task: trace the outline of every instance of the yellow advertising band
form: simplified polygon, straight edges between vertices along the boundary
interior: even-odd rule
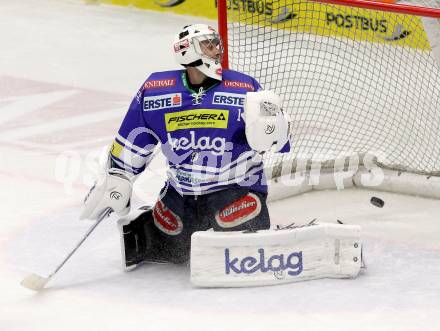
[[[294,0],[277,1],[269,0],[227,0],[229,22],[239,21],[254,24],[292,31],[310,33],[323,36],[334,36],[377,43],[408,47],[424,50],[431,50],[427,36],[420,18],[415,16],[398,14],[380,11],[335,5],[324,4],[312,1]],[[103,3],[125,6],[133,6],[138,8],[185,15],[200,16],[217,20],[217,0],[99,0]]]

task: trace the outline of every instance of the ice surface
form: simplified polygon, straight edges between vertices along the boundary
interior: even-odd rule
[[[199,289],[190,284],[188,266],[148,265],[129,273],[122,272],[118,236],[114,216],[102,223],[66,265],[49,283],[46,290],[37,294],[21,287],[18,283],[31,271],[47,277],[87,230],[91,223],[77,221],[81,202],[92,180],[91,172],[105,145],[110,142],[133,95],[150,72],[175,68],[169,45],[176,30],[187,23],[203,20],[100,5],[87,5],[74,1],[28,0],[14,1],[0,0],[0,156],[0,198],[2,210],[0,220],[0,330],[305,330],[440,330],[440,202],[436,200],[359,190],[316,192],[272,203],[270,209],[274,224],[305,223],[314,218],[332,222],[337,220],[362,225],[368,269],[355,280],[321,280],[268,287],[233,289]],[[159,156],[136,184],[136,204],[153,202],[163,180],[163,160]],[[379,210],[368,202],[373,194],[385,200],[385,207]]]

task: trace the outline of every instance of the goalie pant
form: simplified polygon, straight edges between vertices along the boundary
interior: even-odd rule
[[[205,231],[211,228],[215,231],[252,231],[269,229],[270,223],[268,210],[266,202],[267,194],[250,190],[242,187],[234,187],[208,194],[198,196],[180,195],[172,186],[165,186],[161,192],[161,197],[152,208],[147,207],[145,211],[137,211],[136,216],[124,218],[119,221],[123,259],[126,268],[131,268],[142,262],[163,262],[182,263],[189,260],[190,252],[191,235],[196,231]]]

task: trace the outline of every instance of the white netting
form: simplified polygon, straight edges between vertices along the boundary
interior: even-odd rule
[[[406,4],[410,5],[419,6],[430,8],[435,8],[440,9],[440,1],[436,0],[403,0],[401,1],[397,1],[398,4]]]
[[[349,7],[322,4],[303,1],[273,0],[271,10],[256,8],[253,13],[242,8],[228,11],[229,64],[231,68],[248,73],[256,78],[265,89],[273,89],[284,98],[284,108],[290,115],[292,122],[293,143],[292,152],[286,155],[269,155],[266,159],[267,166],[277,166],[282,161],[297,159],[332,160],[341,155],[374,153],[383,166],[399,170],[435,175],[440,173],[440,63],[431,50],[428,34],[420,17]],[[438,0],[429,0],[430,6],[440,8]]]

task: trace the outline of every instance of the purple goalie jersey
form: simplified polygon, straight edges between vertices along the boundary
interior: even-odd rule
[[[112,146],[111,157],[114,164],[134,174],[140,174],[150,162],[155,148],[159,145],[168,162],[167,180],[180,194],[193,195],[204,194],[235,186],[246,186],[253,190],[267,193],[267,188],[261,155],[251,149],[246,140],[243,110],[246,92],[261,90],[260,86],[256,80],[244,74],[230,70],[223,70],[223,80],[209,89],[194,91],[189,87],[184,69],[173,71],[153,73],[145,82],[133,100]]]

